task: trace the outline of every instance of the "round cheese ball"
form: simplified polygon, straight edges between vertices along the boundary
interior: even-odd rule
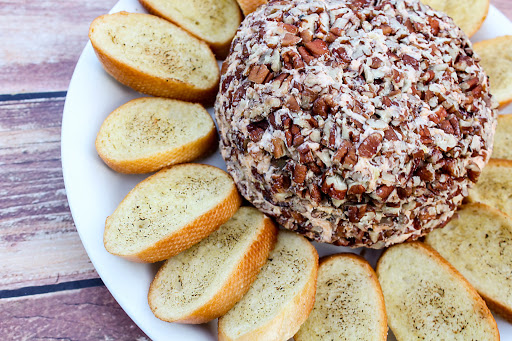
[[[414,0],[322,0],[272,1],[246,17],[233,41],[230,53],[223,65],[221,83],[215,109],[221,140],[221,150],[229,171],[243,196],[259,209],[272,216],[285,228],[299,232],[312,240],[354,247],[365,246],[378,248],[420,237],[435,228],[446,224],[478,178],[491,153],[496,121],[496,104],[489,92],[489,83],[467,37],[448,16]]]

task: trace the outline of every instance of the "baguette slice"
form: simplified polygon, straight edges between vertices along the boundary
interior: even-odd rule
[[[418,242],[413,242],[396,245],[386,250],[381,257],[377,266],[377,273],[384,294],[388,323],[397,340],[499,340],[499,334],[496,322],[483,300],[463,276],[434,250],[425,244]]]
[[[148,299],[150,307],[157,318],[170,322],[193,323],[205,323],[226,313],[247,291],[261,268],[265,263],[269,253],[275,243],[277,236],[277,229],[271,220],[255,208],[241,207],[232,218],[202,241],[172,258],[167,261],[158,272],[149,289]]]
[[[489,0],[421,0],[422,3],[428,5],[434,9],[445,13],[449,16],[453,18],[454,22],[459,26],[468,37],[470,37],[476,33],[482,25],[488,13],[489,7]]]
[[[508,114],[504,115],[498,115],[498,122],[495,134],[494,141],[494,145],[493,149],[492,158],[512,160],[512,114]]]
[[[139,183],[123,200],[112,215],[107,218],[104,235],[104,244],[107,251],[115,255],[121,256],[133,261],[146,262],[154,262],[168,259],[202,240],[224,223],[236,212],[242,202],[232,178],[224,171],[215,167],[201,164],[183,164],[162,170]]]
[[[208,45],[177,26],[165,20],[149,14],[120,12],[115,14],[103,15],[95,19],[90,26],[89,35],[92,45],[100,61],[107,72],[120,82],[140,92],[151,95],[191,101],[211,101],[216,93],[219,77],[219,70],[216,59]]]
[[[512,217],[512,161],[506,160],[491,159],[487,165],[484,168],[477,183],[469,192],[468,200],[471,202],[481,202],[498,209]]]
[[[465,277],[475,288],[485,300],[490,308],[496,311],[512,323],[512,283],[511,279],[512,269],[512,220],[503,213],[484,204],[474,203],[462,207],[458,212],[458,218],[452,220],[446,227],[432,231],[426,238],[426,243],[433,247]]]
[[[123,173],[146,173],[155,171],[167,166],[191,161],[211,151],[213,146],[216,146],[216,130],[213,120],[202,105],[163,98],[152,98],[148,97],[135,99],[119,107],[109,115],[102,125],[96,139],[96,149],[99,155],[108,166],[114,170]]]
[[[229,51],[230,44],[241,22],[241,12],[236,0],[192,0],[187,1],[179,0],[138,0],[149,12],[172,22],[181,27],[193,35],[207,43],[215,53],[219,59],[224,59]]]
[[[265,0],[237,0],[242,10],[244,15],[247,15],[253,12],[260,6],[267,3],[269,1]]]
[[[512,35],[507,36],[503,36],[492,39],[479,42],[473,44],[473,49],[481,59],[480,63],[489,77],[491,92],[502,107],[512,102]]]
[[[363,340],[374,341],[387,339],[387,320],[383,295],[376,274],[366,260],[359,256],[352,254],[338,254],[321,259],[318,274],[315,302],[313,309],[307,320],[301,327],[299,331],[294,337],[295,341],[338,340]]]
[[[218,328],[219,340],[283,341],[292,337],[307,318],[314,304],[314,300],[318,265],[318,255],[316,249],[303,237],[289,231],[280,231],[275,248],[270,254],[267,262],[263,267],[248,292],[228,313],[219,319]]]

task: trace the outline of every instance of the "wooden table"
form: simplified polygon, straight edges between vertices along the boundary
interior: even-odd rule
[[[62,1],[52,0],[26,1],[18,0],[0,1],[0,236],[0,340],[44,339],[75,340],[143,340],[148,339],[118,305],[100,280],[82,246],[70,214],[63,182],[60,155],[60,132],[63,106],[68,85],[76,62],[86,42],[89,24],[96,16],[106,13],[117,0]],[[492,3],[512,19],[512,0],[491,0]]]

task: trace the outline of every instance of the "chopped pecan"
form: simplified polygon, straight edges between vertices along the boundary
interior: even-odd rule
[[[354,206],[348,206],[347,209],[347,215],[350,222],[355,223],[359,222],[366,212],[367,206],[365,203],[364,205]]]
[[[287,101],[286,104],[287,107],[291,110],[296,112],[300,110],[300,107],[297,101],[294,96],[290,96]]]
[[[434,18],[429,16],[427,19],[429,23],[429,25],[433,35],[438,35],[439,31],[440,31],[439,25],[439,21],[435,19]]]
[[[314,40],[305,44],[306,49],[315,57],[317,58],[329,52],[327,45],[324,40],[318,39],[314,39]]]
[[[367,137],[359,146],[358,152],[360,156],[368,158],[374,156],[377,152],[380,145],[382,141],[382,135],[378,133],[373,133]]]
[[[317,204],[321,202],[322,198],[321,192],[318,186],[319,185],[313,184],[310,187],[309,191],[311,199]]]
[[[305,181],[308,169],[307,166],[306,166],[302,164],[296,164],[293,169],[293,181],[300,184],[305,182],[303,181]]]
[[[391,141],[398,141],[399,139],[394,129],[392,128],[388,128],[388,129],[384,131],[384,139]]]
[[[298,51],[303,60],[306,64],[310,64],[310,62],[314,60],[314,57],[307,51],[305,47],[301,46],[299,46],[298,49]]]
[[[276,159],[280,158],[285,155],[284,150],[283,142],[281,139],[273,137],[272,141],[274,149],[273,150],[273,154]]]
[[[249,80],[255,83],[262,84],[269,73],[270,72],[267,67],[266,65],[254,65],[251,69],[251,70],[248,77]]]
[[[281,46],[285,47],[295,45],[300,42],[301,38],[295,35],[290,33],[286,33],[284,37],[281,42]]]
[[[313,103],[313,107],[312,110],[315,115],[318,115],[325,119],[328,115],[327,113],[328,107],[324,97],[320,97]]]
[[[419,62],[414,58],[406,54],[404,54],[403,56],[402,54],[402,59],[403,63],[407,65],[411,65],[414,69],[418,70],[419,68]]]
[[[279,26],[283,27],[286,31],[293,34],[297,34],[299,30],[297,26],[290,24],[283,23],[279,23]]]
[[[379,27],[382,31],[384,35],[389,35],[393,33],[393,29],[388,25],[384,24]]]
[[[289,188],[291,183],[289,178],[283,175],[272,175],[272,179],[271,188],[272,192],[276,193],[280,193],[284,192]]]
[[[448,134],[454,134],[454,131],[452,126],[450,122],[446,120],[439,123],[439,127]]]
[[[364,186],[360,184],[356,184],[349,187],[347,194],[350,195],[358,195],[364,193],[366,190]]]
[[[384,201],[387,199],[394,189],[394,187],[392,186],[382,185],[375,191],[376,195]]]
[[[312,162],[314,161],[314,157],[311,150],[310,149],[307,145],[302,144],[302,145],[297,148],[297,149],[299,153],[300,162],[304,164],[307,163]]]
[[[308,30],[304,30],[300,31],[300,34],[299,34],[303,42],[303,43],[307,43],[312,41],[313,37],[313,34]]]
[[[373,57],[372,59],[372,63],[371,63],[370,67],[375,69],[380,67],[383,63],[381,59],[377,57]]]

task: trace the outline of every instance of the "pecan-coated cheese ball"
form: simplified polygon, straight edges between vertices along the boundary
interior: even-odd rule
[[[414,0],[293,0],[271,2],[246,17],[232,44],[230,54],[223,65],[221,84],[215,107],[221,139],[221,151],[230,172],[244,197],[262,211],[274,217],[283,227],[303,234],[312,240],[354,247],[363,246],[378,248],[420,237],[434,228],[445,225],[475,182],[491,154],[496,120],[496,105],[489,92],[489,84],[468,39],[449,17]]]

